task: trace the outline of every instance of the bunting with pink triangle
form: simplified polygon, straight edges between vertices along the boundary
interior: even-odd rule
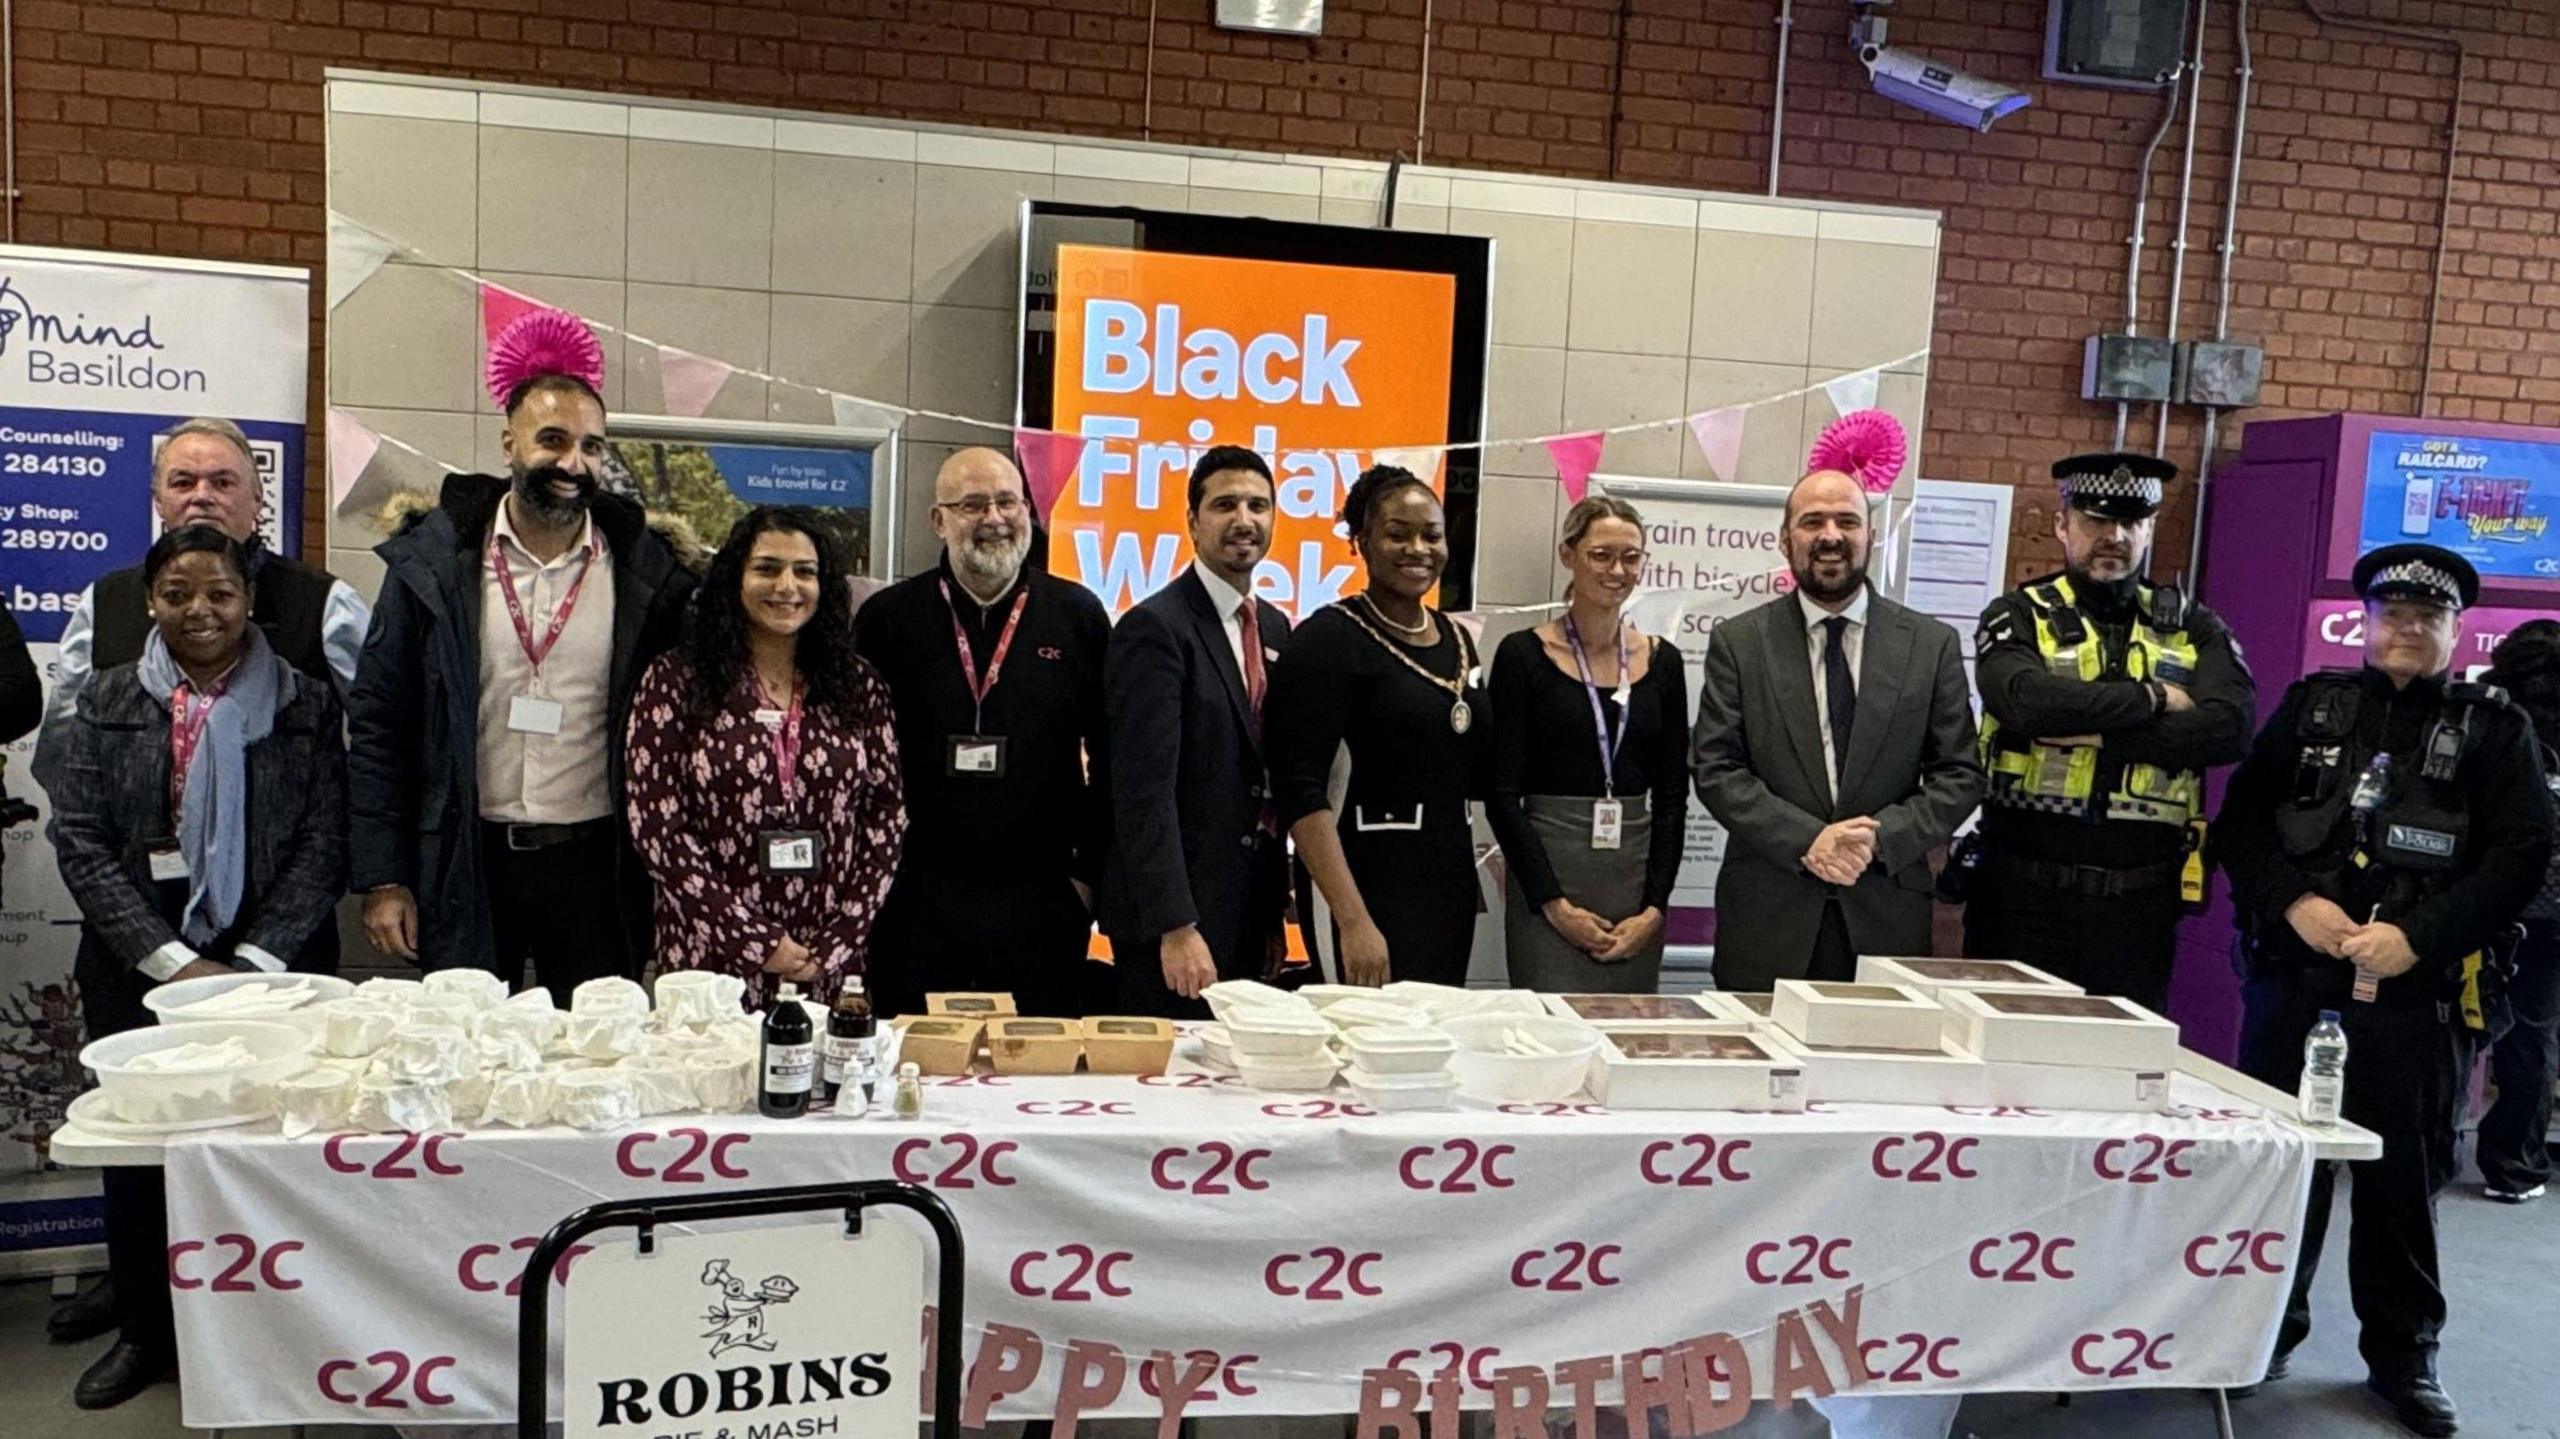
[[[1090,440],[1085,436],[1024,427],[1015,429],[1016,456],[1035,507],[1035,518],[1042,524],[1049,523],[1056,499],[1079,469]]]
[[[485,347],[494,344],[497,338],[508,326],[523,315],[546,307],[538,301],[513,293],[487,281],[481,281],[479,287]]]
[[[667,413],[684,417],[700,417],[734,371],[734,367],[722,361],[663,344],[658,347],[662,402]]]
[[[343,410],[332,407],[326,415],[326,440],[332,510],[344,505],[360,477],[382,445],[382,437]]]
[[[1587,496],[1589,478],[1598,466],[1606,438],[1604,432],[1593,431],[1550,438],[1543,442],[1550,455],[1565,494],[1571,502],[1578,503]]]

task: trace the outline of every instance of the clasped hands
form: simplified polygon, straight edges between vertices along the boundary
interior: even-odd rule
[[[2348,960],[2360,971],[2380,979],[2396,978],[2412,969],[2418,959],[2399,925],[2385,922],[2358,923],[2335,902],[2317,895],[2304,895],[2286,908],[2285,918],[2308,947],[2330,957]]]
[[[821,967],[805,946],[786,935],[778,940],[771,955],[763,962],[762,969],[781,980],[804,985],[812,983],[821,975]]]
[[[1822,829],[1800,860],[1802,868],[1828,884],[1852,887],[1874,862],[1878,823],[1872,816],[1857,816],[1833,822]]]
[[[1635,914],[1613,923],[1561,896],[1542,905],[1543,916],[1567,941],[1601,962],[1618,962],[1628,959],[1651,943],[1662,931],[1665,916],[1659,908],[1649,906]]]

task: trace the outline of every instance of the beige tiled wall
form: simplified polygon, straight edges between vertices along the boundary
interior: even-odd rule
[[[903,405],[1001,419],[1013,412],[1018,208],[1029,197],[1366,226],[1379,221],[1386,167],[1363,162],[1249,155],[463,86],[396,76],[333,76],[328,131],[331,207],[409,248],[337,307],[329,322],[330,399],[384,433],[456,466],[496,467],[499,429],[476,379],[483,346],[470,283],[434,267],[462,267],[634,333],[778,376]],[[1407,167],[1399,177],[1395,229],[1491,237],[1496,269],[1487,433],[1510,438],[1668,418],[1670,423],[1610,439],[1602,468],[1615,473],[1709,477],[1678,415],[1807,386],[1924,348],[1931,330],[1937,265],[1936,216],[1540,178]],[[1477,578],[1480,603],[1529,604],[1553,597],[1558,490],[1542,447],[1496,447],[1485,456]],[[432,485],[436,467],[386,446],[330,525],[332,567],[368,589],[377,574],[369,514],[396,485]],[[1785,484],[1833,410],[1820,391],[1756,409],[1745,432],[1742,479]],[[904,553],[910,570],[930,561],[923,489],[952,448],[1000,434],[918,419],[904,429]],[[735,375],[708,410],[717,417],[831,423],[824,394]],[[656,351],[606,334],[609,405],[645,414],[661,407]],[[1885,377],[1881,401],[1919,434],[1926,361]]]

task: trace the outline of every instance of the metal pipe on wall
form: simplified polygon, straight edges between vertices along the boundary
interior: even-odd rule
[[[19,196],[15,173],[17,131],[14,94],[14,0],[0,0],[0,133],[0,145],[5,145],[5,182],[6,238],[8,242],[15,243]]]
[[[1433,26],[1433,0],[1424,0],[1422,23],[1420,92],[1417,103],[1417,124],[1414,162],[1420,164],[1425,162],[1425,141],[1427,130],[1427,109],[1430,86],[1430,61]]]
[[[2194,17],[2194,42],[2186,65],[2188,106],[2179,197],[2177,228],[2171,247],[2172,263],[2164,337],[2174,345],[2180,331],[2180,313],[2189,237],[2203,61],[2210,0],[2197,0]],[[2164,399],[2156,409],[2154,457],[2166,457],[2170,404]]]
[[[2248,32],[2249,0],[2238,0],[2234,24],[2236,50],[2232,148],[2229,162],[2222,231],[2218,249],[2218,285],[2214,337],[2217,342],[2228,340],[2236,233],[2253,77],[2253,54]],[[2194,474],[2194,495],[2189,558],[2185,583],[2191,593],[2199,588],[2206,499],[2218,437],[2218,408],[2205,406],[2198,462]]]
[[[1767,195],[1774,198],[1780,194],[1780,172],[1786,111],[1787,75],[1791,47],[1793,0],[1782,0],[1776,24],[1778,29],[1776,53],[1775,83],[1767,191]]]
[[[2467,45],[2457,33],[2392,23],[2332,16],[2323,10],[2318,0],[2302,0],[2303,8],[2320,25],[2391,36],[2450,48],[2454,57],[2454,83],[2446,132],[2446,143],[2432,280],[2428,305],[2417,412],[2424,415],[2430,402],[2445,265],[2449,241],[2451,195],[2457,167],[2467,89]]]
[[[2140,270],[2147,239],[2147,216],[2151,191],[2151,166],[2175,118],[2182,87],[2183,70],[2174,66],[2164,78],[2164,100],[2160,121],[2145,148],[2137,170],[2137,185],[2128,245],[2125,334],[2137,335],[2140,323]],[[2117,401],[2113,449],[2121,451],[2125,446],[2130,414],[2130,401]]]

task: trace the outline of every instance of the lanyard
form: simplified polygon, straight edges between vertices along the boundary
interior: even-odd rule
[[[229,676],[225,674],[204,697],[201,705],[192,705],[192,687],[182,679],[172,693],[171,756],[171,812],[174,820],[181,810],[186,781],[214,705],[226,694]]]
[[[521,601],[514,588],[511,569],[493,525],[489,546],[489,564],[500,586],[503,599],[524,654],[538,677],[541,664],[556,644],[572,615],[586,580],[594,568],[592,553],[553,612],[539,646],[535,642]]]
[[[1593,714],[1604,777],[1604,795],[1614,798],[1614,763],[1629,726],[1628,705],[1622,700],[1618,723],[1613,733],[1607,718],[1576,626],[1568,614],[1562,624]],[[1617,639],[1619,694],[1627,693],[1627,676],[1630,660],[1624,625],[1620,624]]]
[[[798,764],[802,748],[802,733],[804,685],[796,674],[791,685],[789,704],[782,712],[779,722],[769,726],[769,741],[773,747],[780,784],[786,799],[791,797],[796,786]],[[757,682],[760,698],[769,698],[763,691],[763,683],[759,675]]]
[[[951,614],[960,663],[973,701],[973,734],[983,730],[983,703],[995,686],[1028,600],[1027,585],[1017,596],[982,680],[977,670],[968,635],[951,598],[947,581],[938,581],[938,586]]]

